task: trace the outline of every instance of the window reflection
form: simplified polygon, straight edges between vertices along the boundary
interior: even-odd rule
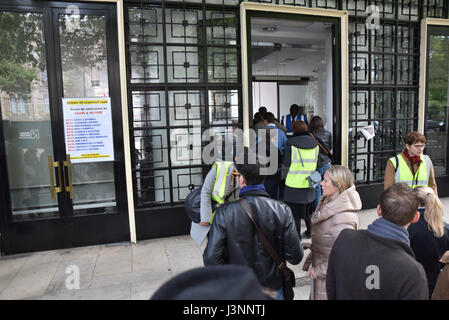
[[[0,11],[0,28],[1,32],[0,43],[0,102],[4,133],[9,190],[13,220],[32,219],[57,216],[58,212],[57,202],[51,199],[49,184],[48,156],[53,155],[51,126],[48,105],[48,91],[45,50],[45,44],[43,34],[43,14]]]
[[[447,174],[447,156],[448,144],[447,129],[449,102],[449,83],[448,79],[449,75],[449,29],[433,29],[429,27],[429,44],[427,58],[428,63],[427,99],[425,123],[425,133],[427,140],[427,144],[426,153],[431,157],[435,171],[435,176],[442,176]]]

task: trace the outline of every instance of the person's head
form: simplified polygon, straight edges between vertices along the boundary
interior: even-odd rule
[[[323,196],[328,197],[333,195],[338,192],[340,193],[344,191],[354,185],[354,179],[352,174],[350,170],[344,166],[338,165],[334,165],[327,169],[324,175],[323,180],[321,183],[323,194]]]
[[[419,219],[419,213],[418,211],[419,201],[412,189],[405,183],[396,183],[381,193],[380,202],[377,208],[378,215],[399,226],[403,226],[407,228],[410,223],[416,223]]]
[[[251,150],[251,151],[246,147],[243,148],[243,153],[237,155],[235,159],[235,168],[238,174],[236,178],[239,185],[241,187],[248,185],[253,185],[262,184],[264,181],[264,176],[260,174],[261,165],[256,152]]]
[[[262,118],[264,114],[267,113],[267,108],[263,106],[261,106],[258,110],[258,111],[261,116]]]
[[[224,264],[226,265],[219,265],[200,267],[183,272],[164,283],[152,296],[150,300],[266,300],[271,299],[262,290],[258,280],[252,269],[246,266],[240,265]]]
[[[433,232],[436,237],[441,238],[444,234],[444,221],[443,217],[444,213],[443,207],[441,201],[435,193],[433,189],[427,186],[420,186],[413,189],[415,194],[419,200],[420,206],[425,207],[424,218],[428,224],[429,227]]]
[[[319,116],[313,116],[309,124],[309,131],[313,133],[318,131],[323,128],[324,128],[324,123],[323,119]]]
[[[408,151],[410,156],[420,156],[423,152],[426,145],[426,140],[425,136],[418,132],[414,131],[415,132],[410,132],[405,135],[404,140],[405,146]]]
[[[299,114],[299,106],[296,104],[292,104],[290,108],[290,114],[294,117]]]
[[[294,121],[292,124],[292,129],[293,133],[301,133],[306,132],[308,131],[308,127],[306,123],[303,121]]]
[[[264,114],[263,119],[265,121],[265,125],[266,124],[274,123],[275,119],[274,114],[270,112],[266,112],[268,113]]]
[[[253,118],[254,123],[255,123],[259,122],[263,120],[259,112],[256,112],[254,115],[254,120]]]

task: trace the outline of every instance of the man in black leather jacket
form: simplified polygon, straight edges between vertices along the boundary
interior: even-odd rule
[[[277,291],[279,299],[282,299],[282,274],[273,259],[268,253],[260,241],[253,223],[239,202],[235,201],[222,205],[217,211],[210,230],[208,244],[203,255],[204,265],[232,264],[246,265],[253,269],[262,286]],[[239,174],[237,180],[241,189],[239,197],[245,197],[254,211],[259,226],[280,257],[292,264],[299,264],[303,257],[303,249],[301,245],[290,208],[284,203],[270,198],[264,189],[263,181],[264,177],[260,175],[260,165],[258,161],[254,164],[248,161],[248,149],[245,148],[243,154],[236,159],[236,168]]]

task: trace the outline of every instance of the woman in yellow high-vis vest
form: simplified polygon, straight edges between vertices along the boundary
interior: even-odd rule
[[[301,218],[304,218],[307,229],[303,237],[311,238],[311,216],[313,213],[313,207],[315,199],[315,189],[311,188],[307,177],[316,170],[319,153],[319,147],[316,141],[308,133],[308,127],[306,123],[302,121],[294,121],[292,125],[294,133],[292,137],[287,140],[284,157],[283,165],[289,169],[285,181],[284,200],[289,206],[295,219],[295,222],[298,234],[301,240]]]
[[[385,189],[389,188],[392,184],[399,182],[405,182],[412,188],[419,186],[427,186],[432,188],[437,195],[437,187],[435,179],[434,168],[429,156],[423,154],[424,149],[426,146],[426,138],[418,132],[411,132],[406,134],[404,138],[405,148],[402,153],[390,158],[387,163],[385,171],[384,188]]]

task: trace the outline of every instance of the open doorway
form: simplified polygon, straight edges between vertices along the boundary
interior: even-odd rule
[[[289,114],[290,106],[295,103],[300,107],[300,111],[309,120],[315,115],[322,116],[327,131],[333,132],[333,84],[333,23],[327,22],[292,20],[273,18],[254,17],[251,21],[251,62],[253,95],[252,100],[253,113],[257,111],[260,106],[264,106],[270,111],[281,121],[283,116]]]
[[[242,20],[242,54],[244,117],[244,129],[253,128],[253,117],[261,105],[265,106],[281,123],[283,116],[289,115],[291,104],[298,104],[301,113],[309,120],[317,114],[324,120],[326,130],[333,134],[333,152],[335,162],[347,166],[348,126],[348,111],[347,26],[347,13],[342,11],[334,11],[248,3],[241,3]]]

